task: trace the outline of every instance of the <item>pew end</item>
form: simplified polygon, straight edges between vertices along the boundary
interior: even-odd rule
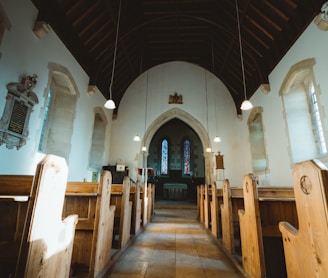
[[[77,215],[71,215],[63,221],[61,217],[62,213],[68,171],[66,163],[64,159],[53,155],[47,155],[38,165],[33,181],[31,193],[26,215],[24,228],[21,241],[15,273],[15,277],[68,277],[70,272],[71,259],[75,229],[77,222]]]
[[[231,193],[230,184],[228,179],[224,179],[222,188],[223,196],[223,203],[220,207],[221,211],[222,231],[222,240],[224,248],[231,254],[235,254],[235,249],[234,242],[235,244],[234,235],[234,229],[233,225],[234,221],[232,211]]]
[[[328,205],[327,201],[328,197],[328,170],[323,164],[316,160],[297,163],[293,170],[293,178],[295,198],[299,225],[298,229],[287,222],[279,222],[279,228],[282,234],[285,254],[286,265],[288,277],[328,277],[328,248],[327,244],[328,240]]]
[[[123,180],[123,184],[112,184],[111,195],[112,193],[111,204],[116,205],[116,208],[113,232],[113,248],[120,249],[124,248],[129,241],[131,237],[131,227],[132,205],[132,201],[130,201],[130,177],[125,176]]]
[[[263,278],[266,277],[265,268],[264,251],[262,237],[262,233],[260,219],[260,215],[257,192],[256,187],[256,178],[252,175],[248,174],[243,177],[244,210],[238,210],[238,213],[240,221],[240,231],[242,251],[242,261],[243,267],[246,272],[251,277]]]
[[[96,277],[107,271],[110,265],[111,259],[111,255],[115,206],[110,205],[112,178],[111,174],[108,170],[103,170],[99,182],[68,182],[67,184],[63,214],[63,217],[73,212],[79,214],[79,222],[76,229],[72,258],[72,275],[79,277]]]

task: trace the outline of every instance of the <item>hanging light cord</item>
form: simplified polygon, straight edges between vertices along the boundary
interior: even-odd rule
[[[109,88],[110,95],[110,99],[112,99],[112,88],[114,76],[115,68],[116,56],[117,46],[118,38],[119,28],[121,12],[121,0],[120,0],[119,5],[119,9],[117,25],[116,32],[115,46],[114,51],[113,65],[112,72],[111,80]]]
[[[213,74],[215,74],[214,71],[215,70],[214,63],[214,52],[213,41],[213,37],[211,37],[211,46],[212,50],[211,48],[212,52],[211,50],[212,54],[212,62]],[[216,104],[217,106],[216,102],[216,98],[215,101],[215,111],[216,127],[216,134],[217,132],[217,121],[216,108]]]
[[[238,5],[237,0],[235,0],[236,7],[237,19],[238,29],[239,43],[240,53],[241,61],[242,75],[243,79],[244,93],[245,99],[247,99],[246,90],[246,85],[244,69],[243,57],[242,44],[241,40],[240,23],[239,16]]]
[[[209,128],[208,113],[208,109],[209,111],[208,106],[208,99],[207,84],[207,79],[206,70],[205,72],[205,81],[206,97],[206,102],[207,116],[206,114],[207,118],[207,124],[208,140],[208,148],[209,146]]]
[[[146,81],[146,94],[145,109],[145,120],[144,135],[146,131],[146,126],[147,110],[148,107],[147,106],[148,90],[148,72],[147,70]],[[144,137],[145,139],[145,134]],[[145,142],[144,143],[145,145]]]

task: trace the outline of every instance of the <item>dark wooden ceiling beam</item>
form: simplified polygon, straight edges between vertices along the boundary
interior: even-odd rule
[[[127,87],[139,74],[152,67],[165,62],[179,60],[196,64],[214,73],[227,87],[230,91],[238,112],[240,103],[243,99],[243,84],[241,68],[235,3],[231,0],[183,0],[179,1],[165,0],[122,0],[122,9],[114,81],[115,101],[118,105]],[[325,0],[279,0],[275,1],[267,0],[258,1],[238,0],[247,92],[249,98],[262,82],[268,82],[268,75],[320,9]],[[39,10],[38,19],[49,23],[90,77],[91,82],[98,86],[106,97],[108,97],[108,87],[112,72],[114,47],[119,0],[99,0],[95,1],[85,0],[31,0]]]

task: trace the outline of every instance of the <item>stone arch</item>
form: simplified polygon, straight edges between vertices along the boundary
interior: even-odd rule
[[[148,149],[151,141],[154,135],[159,128],[166,123],[172,119],[176,118],[184,122],[190,126],[194,130],[201,140],[204,152],[208,146],[208,144],[211,144],[207,130],[204,127],[198,120],[188,113],[178,108],[172,108],[162,114],[158,117],[150,124],[145,133],[144,138],[144,145]],[[211,145],[208,147],[212,147]]]

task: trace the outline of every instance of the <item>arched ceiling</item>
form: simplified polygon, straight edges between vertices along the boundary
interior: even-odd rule
[[[235,0],[122,0],[115,71],[112,88],[113,98],[116,103],[116,113],[123,95],[132,81],[142,73],[152,67],[170,61],[184,61],[199,65],[216,75],[227,87],[231,94],[236,106],[237,113],[241,112],[239,108],[244,98],[236,9]],[[247,98],[251,97],[260,85],[268,83],[268,76],[275,66],[318,13],[325,1],[321,0],[238,0],[243,56],[247,94]],[[119,0],[32,0],[39,11],[38,20],[48,22],[90,77],[90,85],[96,85],[105,97],[109,98],[109,88],[112,72],[119,4]]]

